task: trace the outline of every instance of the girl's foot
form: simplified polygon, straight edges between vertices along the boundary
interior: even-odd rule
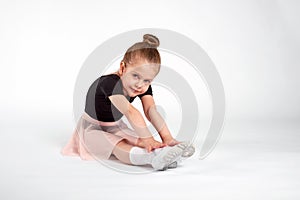
[[[177,168],[178,163],[176,162],[178,161],[174,161],[174,162],[169,165],[168,164],[168,169],[172,169]]]
[[[182,143],[177,144],[181,146],[182,149],[183,147],[184,149],[181,156],[180,156],[178,160],[170,164],[168,167],[170,169],[176,168],[181,161],[187,158],[192,156],[195,152],[195,150],[194,146],[190,145],[191,146],[186,146],[185,144],[183,145],[181,145]],[[185,146],[187,147],[185,148],[184,148]]]
[[[187,146],[183,151],[183,152],[181,156],[183,158],[187,158],[192,156],[195,152],[195,147],[191,145],[189,146]]]
[[[164,170],[168,169],[169,165],[175,162],[177,166],[177,162],[176,161],[183,155],[185,148],[186,150],[189,144],[187,142],[183,142],[181,143],[171,147],[169,146],[165,147],[160,151],[157,154],[153,159],[151,165],[152,163],[152,167],[156,170]],[[173,166],[175,165],[174,163]]]

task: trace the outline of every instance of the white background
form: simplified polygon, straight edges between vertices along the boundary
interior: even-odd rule
[[[208,199],[296,199],[300,197],[298,190],[300,186],[299,162],[300,82],[299,54],[300,50],[300,2],[295,0],[207,1],[157,1],[87,1],[44,1],[0,1],[0,68],[1,156],[3,160],[1,167],[1,199],[47,199],[72,197],[72,199],[117,199],[125,194],[130,199],[151,199],[160,194],[163,197],[181,198],[190,197]],[[143,178],[137,176],[121,174],[98,165],[83,164],[79,159],[60,157],[59,150],[69,138],[74,127],[72,109],[74,84],[81,66],[90,53],[101,43],[118,34],[138,28],[156,28],[169,29],[183,34],[195,41],[204,49],[213,61],[219,72],[224,84],[227,101],[227,119],[222,139],[213,154],[198,164],[196,159],[186,163],[195,167],[183,167],[163,175],[147,175]],[[137,182],[139,187],[133,190]]]
[[[148,2],[136,1],[24,1],[9,2],[1,2],[1,90],[4,97],[0,99],[2,107],[9,107],[27,109],[39,108],[39,109],[72,111],[72,94],[76,76],[85,59],[100,44],[113,36],[132,29],[152,27],[174,30],[187,36],[199,44],[213,60],[223,80],[228,102],[228,117],[238,117],[242,116],[254,118],[260,117],[289,118],[299,117],[300,109],[300,99],[298,75],[300,70],[297,61],[299,54],[299,42],[300,29],[298,17],[299,5],[298,1],[192,1],[181,2],[155,1]]]

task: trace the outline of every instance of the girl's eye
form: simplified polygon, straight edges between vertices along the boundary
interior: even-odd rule
[[[133,74],[134,79],[135,78],[136,78],[140,77],[136,74]]]
[[[143,81],[147,84],[150,84],[152,82],[149,80],[145,80]]]

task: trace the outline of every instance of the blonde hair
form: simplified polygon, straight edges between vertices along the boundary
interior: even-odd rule
[[[129,63],[134,63],[136,59],[144,59],[151,63],[159,64],[160,66],[161,62],[161,58],[159,53],[157,49],[160,43],[158,38],[156,36],[149,34],[145,34],[143,37],[143,41],[141,42],[136,43],[129,48],[126,52],[123,58],[122,62]]]

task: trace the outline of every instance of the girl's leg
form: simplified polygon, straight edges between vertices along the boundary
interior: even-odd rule
[[[188,143],[181,143],[180,145],[176,145],[172,147],[166,147],[157,149],[149,153],[144,149],[127,143],[126,140],[122,140],[114,148],[112,153],[122,162],[127,164],[140,165],[151,164],[152,167],[156,170],[163,170],[167,169],[168,165],[169,165],[177,160],[182,154],[184,150],[188,145]]]
[[[151,164],[152,166],[152,162],[153,158],[163,149],[157,149],[149,153],[145,149],[135,146],[131,145],[126,139],[121,141],[115,146],[112,153],[117,157],[117,159],[124,163],[128,164],[137,165],[142,165]]]
[[[115,147],[113,150],[113,155],[115,155],[117,159],[124,163],[128,164],[132,164],[130,160],[130,156],[129,156],[131,148],[134,146],[132,145],[127,143],[126,140],[121,140]]]

